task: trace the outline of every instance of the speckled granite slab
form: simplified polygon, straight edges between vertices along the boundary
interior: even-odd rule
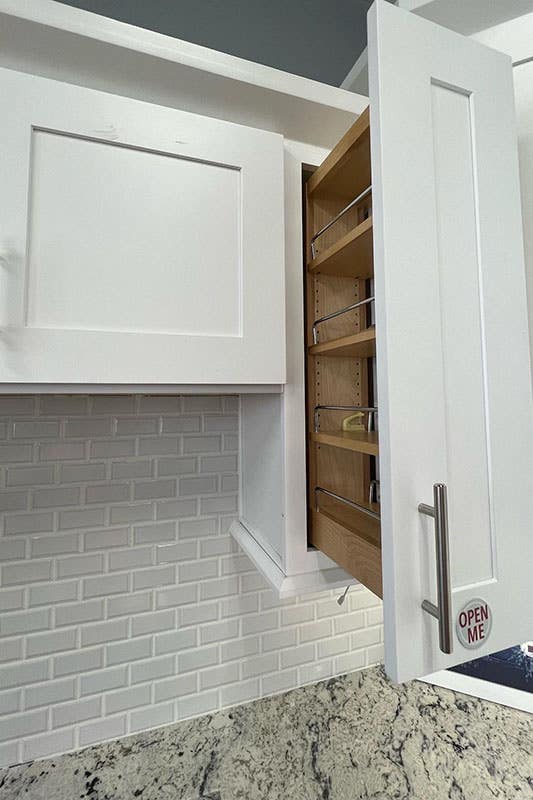
[[[480,800],[533,798],[533,716],[418,682],[396,687],[387,681],[381,669],[371,669],[207,716],[59,757],[0,771],[0,800],[79,800],[129,800],[136,797],[145,800],[328,800]]]

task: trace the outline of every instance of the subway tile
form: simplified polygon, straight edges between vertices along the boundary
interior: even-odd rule
[[[128,634],[128,619],[118,619],[104,622],[93,625],[85,625],[81,631],[81,646],[89,646],[114,641],[127,638]]]
[[[178,566],[179,582],[184,583],[191,581],[201,581],[210,578],[218,577],[218,562],[216,559],[210,560],[204,560],[206,559],[195,562],[190,562],[186,564]]]
[[[80,489],[76,487],[58,487],[60,488],[38,490],[33,492],[32,501],[34,508],[57,508],[63,506],[67,506],[78,505],[80,501]]]
[[[302,643],[319,639],[323,639],[331,635],[332,622],[328,619],[320,621],[303,625],[300,630],[300,640]]]
[[[255,655],[259,653],[260,643],[259,635],[258,636],[246,637],[232,641],[223,643],[221,647],[221,658],[222,662],[238,659],[243,659]]]
[[[85,528],[102,526],[105,521],[105,510],[102,508],[93,508],[91,509],[64,511],[60,512],[59,519],[59,529]]]
[[[131,665],[131,681],[133,684],[156,680],[160,678],[165,678],[175,674],[175,658],[171,655],[158,658],[151,658],[146,661],[141,661]]]
[[[237,451],[239,447],[239,438],[237,435],[229,434],[223,434],[223,452],[232,451]]]
[[[75,698],[76,686],[76,678],[65,679],[38,684],[27,687],[24,692],[24,700],[26,708],[33,708],[43,706],[52,706],[57,703],[64,702]]]
[[[200,499],[200,513],[209,515],[215,513],[223,513],[238,512],[238,500],[237,495],[233,496],[208,497]]]
[[[13,422],[13,438],[18,439],[28,439],[57,438],[59,435],[59,422],[51,420],[24,420]]]
[[[173,478],[168,480],[156,480],[134,484],[134,500],[140,500],[170,498],[175,497],[177,492],[177,483]]]
[[[16,661],[22,659],[23,647],[23,640],[21,636],[20,638],[15,639],[3,640],[0,644],[0,662],[4,663],[10,661]]]
[[[216,477],[206,476],[201,476],[197,477],[183,477],[179,479],[179,496],[210,494],[217,491],[217,482]]]
[[[287,629],[278,630],[263,634],[262,637],[262,646],[263,652],[279,651],[289,647],[295,646],[297,642],[297,629]]]
[[[111,714],[150,704],[151,698],[151,689],[149,684],[136,686],[106,694],[105,701],[106,714]]]
[[[45,415],[68,416],[72,415],[85,414],[88,412],[88,400],[87,396],[45,395],[40,396],[40,414]]]
[[[370,666],[383,663],[384,657],[384,644],[380,644],[367,648],[367,665]]]
[[[197,637],[195,628],[188,628],[184,630],[176,630],[166,633],[158,634],[155,638],[155,651],[157,655],[175,653],[181,650],[185,650],[191,648],[196,647],[197,643]]]
[[[11,396],[8,395],[0,397],[0,416],[14,416],[31,415],[35,413],[35,399],[31,396],[24,397],[24,396],[17,395]]]
[[[134,544],[144,544],[165,541],[174,541],[176,537],[176,526],[175,522],[164,522],[162,523],[154,523],[149,525],[137,526],[134,529]]]
[[[364,650],[358,650],[360,651],[351,652],[338,656],[335,660],[335,674],[344,674],[361,669],[365,666],[365,657],[366,655]]]
[[[144,612],[152,609],[152,597],[151,592],[129,594],[121,596],[108,598],[107,602],[108,616],[113,617],[123,615],[130,615]]]
[[[162,545],[157,546],[156,551],[156,562],[159,564],[183,561],[191,561],[197,559],[197,543],[192,540],[187,542],[181,542],[176,544]]]
[[[61,578],[76,576],[83,576],[93,573],[103,572],[104,568],[104,558],[103,554],[97,553],[91,553],[63,558],[58,560],[57,565],[58,576]]]
[[[272,611],[270,612],[262,613],[255,615],[250,615],[244,618],[242,622],[242,629],[243,635],[252,634],[274,629],[278,626],[278,611]]]
[[[39,656],[74,649],[76,646],[77,637],[75,628],[57,631],[50,631],[46,633],[28,636],[27,641],[27,657]]]
[[[3,745],[0,745],[0,764],[7,766],[18,764],[21,760],[18,754],[20,749],[18,747],[19,743],[17,739],[13,742],[9,742]],[[27,760],[22,757],[22,761]]]
[[[237,472],[238,466],[238,457],[235,455],[221,455],[217,456],[202,456],[200,460],[200,472],[205,473],[232,472]]]
[[[197,625],[204,622],[208,622],[216,620],[218,617],[218,603],[205,603],[188,606],[180,610],[180,626],[185,627],[191,625]]]
[[[141,504],[112,507],[110,514],[110,520],[112,524],[126,524],[149,520],[152,519],[153,513],[152,504]]]
[[[295,605],[296,601],[296,597],[280,598],[274,590],[267,590],[260,593],[261,609],[262,611],[276,608],[280,608],[288,606]]]
[[[231,412],[236,413],[239,411],[240,403],[240,397],[237,395],[228,395],[222,397],[223,412],[227,413]]]
[[[127,570],[140,567],[152,565],[152,548],[148,547],[142,548],[131,548],[124,550],[116,550],[109,554],[109,567],[110,571],[121,570]]]
[[[118,436],[129,435],[152,435],[157,434],[159,421],[157,417],[144,417],[146,418],[136,417],[129,418],[118,418],[116,426],[116,432]]]
[[[250,594],[248,595],[243,595],[222,600],[220,604],[221,614],[222,617],[240,616],[258,611],[258,599],[257,595]]]
[[[373,626],[378,625],[383,623],[383,606],[379,606],[374,608],[369,608],[366,612],[366,622],[368,626]]]
[[[154,698],[155,702],[159,702],[184,696],[196,692],[197,684],[197,677],[195,673],[191,673],[181,676],[173,676],[155,683],[154,692]]]
[[[20,589],[0,590],[0,612],[21,609],[24,603],[24,589]]]
[[[168,724],[174,721],[174,707],[172,703],[164,704],[154,705],[142,710],[132,711],[130,715],[130,728],[132,732],[144,730]]]
[[[183,443],[183,451],[185,454],[194,453],[220,453],[222,445],[221,436],[184,436]]]
[[[72,483],[96,481],[105,479],[106,473],[106,467],[104,463],[90,463],[86,464],[67,464],[61,466],[61,483]]]
[[[130,489],[129,484],[116,484],[106,483],[108,484],[95,485],[87,487],[86,494],[86,501],[88,504],[99,503],[107,503],[127,501],[130,499]]]
[[[148,658],[151,654],[151,641],[150,637],[145,637],[107,645],[106,647],[107,665],[111,666],[122,663],[129,663],[133,661]]]
[[[176,620],[175,610],[165,610],[163,611],[153,612],[136,616],[132,621],[132,635],[135,636],[145,635],[175,628]],[[156,653],[158,652],[157,647],[157,636],[156,639]]]
[[[5,531],[7,535],[33,533],[48,532],[53,530],[53,523],[54,517],[53,513],[29,513],[27,514],[7,515],[5,521]]]
[[[64,534],[57,536],[45,536],[33,537],[31,541],[31,557],[48,556],[73,553],[78,551],[79,547],[79,540],[77,534]]]
[[[129,573],[120,573],[122,574],[104,575],[83,580],[83,594],[84,598],[89,598],[123,593],[129,590]]]
[[[88,699],[77,700],[73,702],[59,705],[52,709],[52,727],[56,728],[74,724],[101,716],[102,712],[102,699],[99,697],[86,698]]]
[[[38,661],[34,660],[0,668],[0,689],[4,689],[8,688],[21,686],[25,684],[33,684],[48,679],[48,659]]]
[[[49,580],[51,577],[51,570],[52,562],[47,559],[42,561],[30,561],[23,563],[10,564],[2,567],[1,573],[2,577],[2,586],[9,586],[19,584],[25,584],[33,582]]]
[[[79,745],[82,747],[122,736],[126,733],[126,715],[119,715],[100,720],[80,726],[79,735]]]
[[[308,605],[298,605],[288,608],[283,608],[281,611],[281,625],[297,625],[314,620],[314,606],[310,604]]]
[[[253,677],[270,673],[278,670],[279,654],[277,653],[269,653],[246,659],[242,664],[243,676],[245,678]]]
[[[110,440],[94,441],[91,443],[90,454],[91,459],[106,458],[111,458],[126,457],[135,455],[135,439],[117,439],[115,440]]]
[[[179,433],[188,432],[186,433],[199,432],[201,429],[201,418],[198,416],[179,416],[175,417],[168,417],[163,419],[162,432],[165,433]]]
[[[187,604],[196,603],[198,594],[196,585],[190,583],[190,585],[174,587],[173,588],[160,590],[156,592],[156,608],[165,608],[179,606]]]
[[[222,410],[222,398],[217,396],[198,395],[200,396],[185,396],[183,399],[183,407],[185,412],[196,412],[200,413],[205,412],[218,412]]]
[[[33,461],[33,444],[10,443],[8,444],[0,444],[0,462],[4,464]]]
[[[157,504],[156,515],[158,520],[173,519],[177,517],[188,517],[196,515],[197,506],[197,502],[196,498],[191,498],[187,499],[180,499],[168,501],[159,501]]]
[[[31,467],[8,468],[7,473],[7,486],[33,486],[51,484],[54,482],[55,471],[53,466],[35,466]]]
[[[204,430],[209,433],[218,432],[234,432],[238,431],[238,425],[239,419],[237,415],[206,415],[204,418]]]
[[[157,414],[175,414],[180,412],[181,408],[181,398],[178,396],[165,396],[157,395],[153,396],[147,395],[140,397],[140,413]]]
[[[354,590],[348,594],[348,598],[350,610],[354,611],[379,606],[381,602],[381,600],[367,589],[363,587]]]
[[[92,397],[92,414],[129,414],[135,412],[136,400],[135,395],[100,395]]]
[[[237,553],[221,559],[221,575],[232,575],[255,570],[255,567],[247,556],[241,553]]]
[[[334,619],[334,630],[335,634],[339,634],[364,628],[365,624],[364,611],[359,611],[357,612],[350,612]]]
[[[99,531],[94,531],[84,534],[83,538],[84,548],[86,551],[102,549],[108,550],[109,548],[122,547],[128,545],[128,528],[125,527],[121,528],[109,528]]]
[[[195,457],[166,457],[164,458],[159,458],[157,462],[157,471],[159,477],[167,476],[171,475],[176,476],[187,474],[194,474],[197,470],[197,461]]]
[[[153,466],[151,460],[139,460],[126,461],[118,461],[112,463],[111,472],[111,476],[113,479],[128,478],[142,478],[151,477],[153,473]]]
[[[220,691],[221,706],[226,707],[236,705],[257,699],[260,695],[259,682],[256,678],[252,680],[242,681],[233,685],[222,687]]]
[[[239,665],[236,663],[231,663],[204,670],[200,674],[200,690],[209,689],[226,684],[235,682],[239,680]]]
[[[239,488],[239,479],[237,475],[230,475],[228,476],[222,476],[220,490],[224,493],[234,492],[238,492]]]
[[[224,578],[202,582],[200,586],[200,600],[208,600],[223,597],[238,593],[238,577],[230,577],[228,578]]]
[[[16,511],[27,510],[29,502],[29,495],[28,491],[0,491],[0,511]]]
[[[134,591],[143,589],[160,587],[166,584],[171,584],[175,582],[175,567],[171,566],[167,566],[150,569],[137,571],[133,573],[133,587]]]
[[[39,461],[54,461],[77,460],[83,460],[86,455],[86,448],[84,442],[59,442],[55,443],[43,443],[39,445]]]
[[[333,666],[331,661],[324,662],[319,662],[299,667],[299,680],[300,684],[305,684],[314,682],[328,678],[333,674]]]
[[[236,638],[239,634],[239,619],[225,620],[202,626],[200,630],[200,645]]]
[[[269,588],[269,584],[259,572],[256,571],[250,574],[243,574],[240,579],[240,588],[242,593],[252,592],[250,591],[256,592],[260,590]]]
[[[150,455],[157,455],[178,454],[180,450],[180,441],[179,437],[173,436],[165,436],[163,437],[149,437],[140,439],[139,444],[139,453],[141,456]]]
[[[0,720],[0,741],[3,742],[10,739],[15,739],[43,731],[47,728],[47,714],[46,710],[40,710],[38,711],[26,712],[4,718]]]
[[[265,696],[287,691],[296,687],[297,686],[298,678],[296,669],[290,669],[292,670],[281,671],[261,678],[261,683],[262,695]]]
[[[211,712],[218,709],[218,690],[211,690],[206,692],[188,696],[177,701],[178,716],[179,720],[191,718]]]
[[[59,626],[81,624],[102,619],[104,615],[104,608],[103,601],[99,600],[98,601],[82,602],[65,605],[57,607],[55,611],[56,619],[56,625]]]
[[[67,752],[74,748],[74,729],[68,729],[63,731],[55,731],[38,736],[26,737],[23,741],[23,761],[30,761],[44,757]]]
[[[120,666],[106,669],[102,669],[90,674],[80,676],[80,694],[83,696],[99,693],[127,686],[127,666]]]
[[[30,607],[35,606],[48,605],[67,602],[75,600],[77,597],[78,581],[74,580],[68,581],[56,581],[52,583],[29,587],[29,603]]]
[[[60,677],[64,675],[75,674],[101,668],[103,665],[103,648],[94,648],[96,649],[87,650],[56,656],[54,658],[54,677]]]
[[[12,714],[20,711],[22,694],[20,690],[16,689],[0,693],[0,715]]]
[[[178,667],[180,673],[201,669],[218,664],[218,648],[216,645],[208,647],[198,648],[178,654]]]
[[[210,557],[230,554],[236,550],[237,546],[234,540],[229,536],[218,536],[218,537],[205,540],[200,542],[200,557]]]
[[[356,649],[368,647],[379,644],[381,639],[382,630],[379,626],[374,628],[370,628],[358,630],[352,635],[351,642],[351,646]]]
[[[217,534],[217,522],[216,518],[211,518],[209,519],[183,520],[178,523],[179,529],[179,538],[181,539],[203,537],[213,536]],[[184,501],[188,503],[192,501]]]
[[[327,598],[329,599],[322,600],[316,603],[317,617],[318,619],[327,618],[335,616],[345,615],[349,612],[345,605],[339,605],[336,598]]]
[[[24,559],[25,551],[25,540],[19,539],[0,539],[0,562]]]
[[[345,636],[337,637],[318,642],[317,651],[317,657],[320,659],[327,658],[347,652],[350,648],[350,639],[348,635]]]
[[[97,419],[93,418],[87,418],[85,419],[68,419],[66,423],[65,432],[65,436],[69,438],[80,438],[109,437],[112,432],[112,420],[108,418]]]

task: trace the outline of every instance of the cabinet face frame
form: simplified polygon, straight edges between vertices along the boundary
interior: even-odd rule
[[[4,332],[0,379],[3,384],[238,384],[283,384],[285,375],[283,235],[283,139],[280,135],[5,69],[0,70],[3,114],[1,175],[3,191],[11,202],[2,205],[2,325]],[[103,275],[91,283],[90,270],[75,265],[76,240],[70,231],[84,229],[84,178],[88,187],[92,175],[91,160],[109,182],[102,197],[111,213],[116,209],[118,232],[123,219],[134,220],[136,204],[151,209],[149,191],[157,193],[162,158],[177,177],[167,179],[168,203],[160,205],[174,249],[164,253],[164,234],[154,238],[153,265],[159,269],[155,295],[165,306],[166,321],[159,327],[157,304],[150,305],[150,252],[143,253],[143,239],[135,246],[136,225],[114,241],[111,222],[107,244],[100,246],[98,225],[92,227],[88,247],[108,261],[107,272],[95,258],[93,264]],[[121,261],[121,243],[132,249],[135,265],[118,286],[111,267]],[[181,329],[178,314],[173,322],[172,297],[183,304],[182,295],[198,306],[198,315],[189,314],[190,323]],[[112,298],[115,291],[123,315],[128,316],[128,290],[139,309],[132,324],[114,321]],[[185,209],[196,204],[200,212],[186,222],[172,216],[172,195]],[[81,158],[79,176],[73,168],[58,181],[61,146],[73,165]],[[84,310],[83,299],[86,292],[93,301],[92,321],[75,318],[74,306]],[[217,186],[220,202],[202,218],[202,197],[212,203],[210,185]],[[169,262],[183,239],[193,260]],[[94,305],[100,286],[105,291],[106,273],[112,287],[99,308]],[[211,256],[203,267],[199,255],[203,241]],[[127,178],[139,194],[118,191]],[[140,287],[146,286],[147,321],[141,318],[145,295]],[[98,220],[98,202],[86,204]],[[47,257],[53,246],[58,247],[58,258]],[[224,206],[225,186],[232,195]],[[218,228],[218,235],[209,236],[208,228]],[[55,227],[52,239],[47,241],[52,222]],[[219,292],[210,288],[222,279]],[[148,215],[139,215],[140,229]],[[157,262],[159,240],[162,263]],[[90,189],[97,197],[98,185]]]

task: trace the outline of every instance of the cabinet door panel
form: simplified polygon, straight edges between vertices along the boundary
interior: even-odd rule
[[[0,207],[4,346],[0,380],[7,382],[279,383],[284,381],[283,258],[283,153],[281,136],[18,73],[0,71],[2,118],[0,169],[3,201]]]
[[[530,529],[533,512],[533,415],[511,62],[507,57],[378,0],[369,15],[369,54],[375,247],[375,265],[381,472],[383,566],[387,671],[396,680],[404,680],[502,649],[530,637],[529,592],[533,545]],[[436,603],[434,520],[418,512],[419,503],[432,504],[432,486],[439,481],[448,486],[453,653],[440,652],[437,621],[420,608],[424,598]],[[476,610],[461,616],[463,607],[477,598]],[[483,615],[491,613],[491,630]]]

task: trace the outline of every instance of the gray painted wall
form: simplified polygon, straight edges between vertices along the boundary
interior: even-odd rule
[[[340,84],[366,44],[366,14],[372,0],[60,0],[66,4],[169,35],[333,85]]]

